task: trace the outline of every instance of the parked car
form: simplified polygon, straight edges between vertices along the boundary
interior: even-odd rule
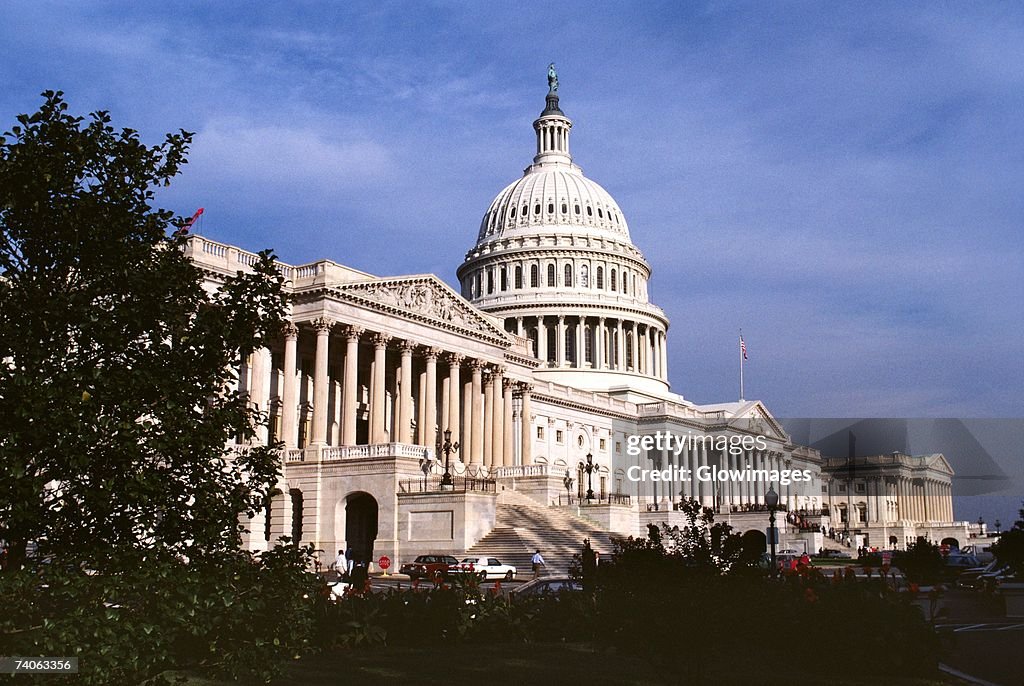
[[[529,581],[511,591],[510,595],[513,600],[530,597],[534,597],[565,592],[581,592],[583,588],[581,582],[567,576],[558,576],[556,577],[545,577]]]
[[[474,574],[483,580],[490,579],[502,579],[510,581],[515,579],[517,571],[514,566],[502,564],[497,558],[477,557],[469,557],[464,559],[459,563],[449,566],[448,574]]]
[[[960,574],[970,569],[976,568],[981,566],[977,558],[971,555],[950,554],[946,557],[943,572],[943,577],[945,581],[956,582]]]
[[[964,570],[958,577],[956,582],[959,587],[977,590],[981,589],[980,579],[984,576],[999,572],[1002,566],[998,562],[994,560],[985,565]]]
[[[816,556],[823,559],[852,559],[852,554],[847,551],[832,549],[824,549]]]
[[[459,564],[455,556],[440,554],[428,554],[416,557],[414,561],[403,564],[399,570],[401,574],[406,574],[412,579],[422,579],[441,580],[446,578],[450,566]]]

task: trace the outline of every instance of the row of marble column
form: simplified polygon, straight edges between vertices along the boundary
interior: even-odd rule
[[[359,410],[359,377],[361,342],[366,341],[373,347],[370,363],[368,443],[414,443],[435,449],[443,430],[451,428],[454,442],[462,440],[461,457],[466,463],[492,466],[532,464],[531,405],[531,385],[505,377],[505,367],[391,336],[380,332],[367,332],[358,326],[340,326],[328,319],[322,318],[309,322],[316,334],[312,395],[312,416],[309,445],[327,446],[330,398],[329,360],[335,332],[340,331],[344,344],[344,362],[341,380],[340,445],[355,445]],[[299,419],[297,365],[299,329],[292,323],[284,330],[283,381],[280,391],[281,419],[280,437],[287,447],[297,447]],[[255,350],[250,360],[250,397],[261,408],[268,407],[270,388],[265,384],[271,357],[268,349]],[[414,404],[413,356],[422,360],[418,402]],[[394,378],[395,393],[390,423],[386,412],[389,378]],[[389,370],[388,351],[396,348],[399,354],[399,364]],[[446,374],[439,379],[438,362]],[[464,365],[469,373],[463,377]]]
[[[860,522],[858,502],[863,501],[866,508],[866,524],[893,523],[901,520],[918,523],[953,521],[952,491],[950,483],[938,480],[896,476],[865,477],[865,493],[860,494],[854,493],[855,481],[846,480],[846,494],[836,495],[833,485],[830,489],[830,506],[846,505],[849,523],[854,524]]]
[[[673,502],[680,496],[698,499],[703,505],[711,507],[719,504],[722,508],[765,505],[764,497],[771,485],[780,496],[780,505],[792,509],[802,506],[797,489],[793,484],[782,485],[778,482],[770,482],[758,474],[751,480],[730,478],[720,481],[703,481],[698,478],[698,470],[704,466],[714,471],[721,469],[732,471],[763,470],[767,471],[789,469],[790,462],[782,452],[764,450],[745,450],[739,455],[712,449],[702,442],[696,442],[692,445],[685,446],[679,454],[666,449],[654,463],[657,469],[675,468],[689,470],[690,480],[674,482],[668,485],[664,492],[657,494],[659,499],[667,498]],[[806,482],[800,482],[804,488],[811,488]]]
[[[585,368],[599,370],[605,369],[635,372],[667,380],[667,357],[666,334],[663,329],[643,323],[594,315],[555,315],[547,316],[506,318],[506,326],[522,337],[530,336],[535,345],[534,354],[544,362],[551,360],[554,367]],[[572,357],[567,350],[568,334],[571,330],[576,354]],[[555,350],[549,350],[548,330],[555,329]],[[591,344],[590,362],[586,358],[588,337]]]
[[[953,521],[951,484],[931,479],[910,478],[900,477],[896,482],[901,519],[924,523],[931,522],[949,522]]]

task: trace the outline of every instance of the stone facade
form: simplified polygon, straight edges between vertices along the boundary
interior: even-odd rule
[[[679,518],[678,503],[689,496],[750,528],[760,528],[766,491],[773,486],[788,510],[854,510],[867,503],[869,523],[909,525],[904,510],[918,506],[909,489],[922,483],[929,493],[949,482],[940,465],[910,466],[914,476],[862,473],[848,482],[855,491],[864,483],[866,500],[833,492],[845,478],[814,450],[794,444],[762,402],[745,400],[700,406],[670,390],[667,346],[668,318],[648,297],[649,266],[631,240],[624,215],[608,194],[574,165],[567,146],[571,124],[549,95],[546,109],[535,123],[538,153],[524,175],[501,192],[484,215],[477,242],[458,271],[461,294],[431,274],[381,278],[326,260],[303,265],[278,264],[291,297],[290,325],[269,348],[256,351],[238,370],[238,390],[271,419],[258,441],[283,441],[283,477],[266,512],[247,522],[249,548],[262,549],[286,535],[318,546],[326,560],[348,543],[365,560],[387,555],[397,562],[423,552],[464,552],[494,527],[497,493],[513,489],[544,505],[576,507],[588,488],[594,491],[593,519],[613,531],[637,534],[648,520]],[[185,248],[212,288],[256,261],[254,253],[193,235]],[[633,438],[667,433],[708,437],[761,436],[762,444],[729,451],[702,445],[629,451]],[[811,479],[799,485],[776,483],[763,475],[751,481],[706,483],[676,477],[679,469],[746,469],[807,471]],[[452,484],[441,485],[446,460],[437,450],[446,430],[459,448],[447,456]],[[675,470],[666,481],[634,481],[630,469]],[[942,510],[922,509],[922,517],[952,517],[947,503]]]

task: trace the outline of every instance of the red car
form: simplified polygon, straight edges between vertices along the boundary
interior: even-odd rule
[[[413,562],[403,564],[400,569],[400,573],[408,575],[412,579],[418,579],[425,578],[433,580],[441,580],[447,577],[447,573],[450,565],[458,564],[458,560],[451,555],[435,554],[419,555]]]

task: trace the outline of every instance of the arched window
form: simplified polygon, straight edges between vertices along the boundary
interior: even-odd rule
[[[617,290],[617,273],[615,268],[612,268],[610,272],[610,290],[615,291]]]
[[[516,289],[523,289],[523,269],[521,265],[517,265],[515,268],[514,284]]]
[[[539,266],[535,264],[530,266],[530,287],[535,288],[539,287]]]
[[[500,267],[500,291],[508,291],[508,282],[507,271],[506,267]]]
[[[561,205],[561,213],[563,214],[567,214],[567,207],[566,203],[563,202]]]
[[[596,289],[604,289],[604,271],[602,266],[598,266],[596,270]]]
[[[584,264],[580,269],[580,287],[589,287],[589,270],[588,266]]]
[[[573,283],[572,274],[572,264],[566,264],[564,268],[564,286],[568,288],[568,287],[572,287]]]
[[[528,205],[524,205],[522,209],[521,216],[525,221],[527,219],[528,215]]]
[[[587,210],[587,214],[588,216],[592,216],[593,215],[593,211],[591,206],[588,205],[586,209]]]
[[[603,218],[603,212],[601,208],[598,208],[597,212],[599,218]]]
[[[574,211],[576,215],[579,215],[581,211],[580,208],[581,207],[577,204],[575,204],[574,207]]]
[[[556,269],[554,263],[548,265],[547,274],[547,281],[546,285],[549,287],[553,287],[556,286]]]
[[[535,204],[534,213],[535,215],[539,215],[541,211],[541,206],[540,202]]]
[[[555,206],[553,202],[549,202],[547,208],[548,213],[554,213],[554,208]]]

